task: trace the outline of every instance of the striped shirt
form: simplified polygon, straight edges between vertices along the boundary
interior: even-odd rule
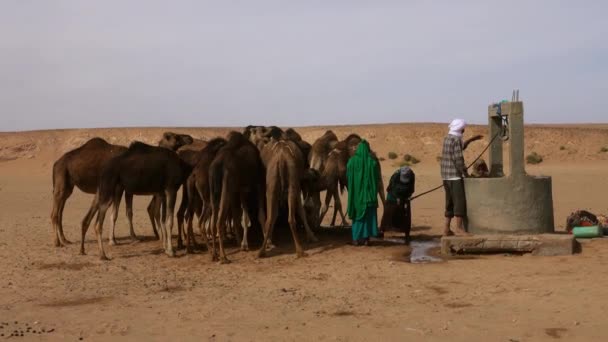
[[[444,138],[441,162],[441,176],[443,180],[454,180],[461,179],[466,173],[466,169],[463,154],[462,140],[460,136],[448,135]]]

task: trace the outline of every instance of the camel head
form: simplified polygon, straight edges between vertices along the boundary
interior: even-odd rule
[[[162,137],[162,139],[158,142],[158,146],[170,149],[176,151],[182,146],[191,144],[195,141],[190,135],[173,133],[174,132],[165,132]]]

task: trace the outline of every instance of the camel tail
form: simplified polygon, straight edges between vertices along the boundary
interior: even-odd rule
[[[288,190],[289,181],[288,166],[286,160],[282,158],[280,158],[278,162],[277,168],[279,183],[279,188],[282,194],[283,193],[287,191],[285,190]]]

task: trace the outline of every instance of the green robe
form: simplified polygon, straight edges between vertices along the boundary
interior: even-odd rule
[[[358,146],[354,156],[350,159],[347,165],[348,191],[348,198],[347,213],[353,222],[352,229],[353,240],[361,240],[378,234],[377,223],[377,209],[378,205],[377,194],[378,166],[377,161],[372,157],[368,142],[363,140]]]

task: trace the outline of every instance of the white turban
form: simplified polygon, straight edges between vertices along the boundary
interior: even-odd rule
[[[465,121],[461,119],[455,119],[450,123],[449,128],[449,134],[461,137],[462,136],[462,132],[466,125]]]

